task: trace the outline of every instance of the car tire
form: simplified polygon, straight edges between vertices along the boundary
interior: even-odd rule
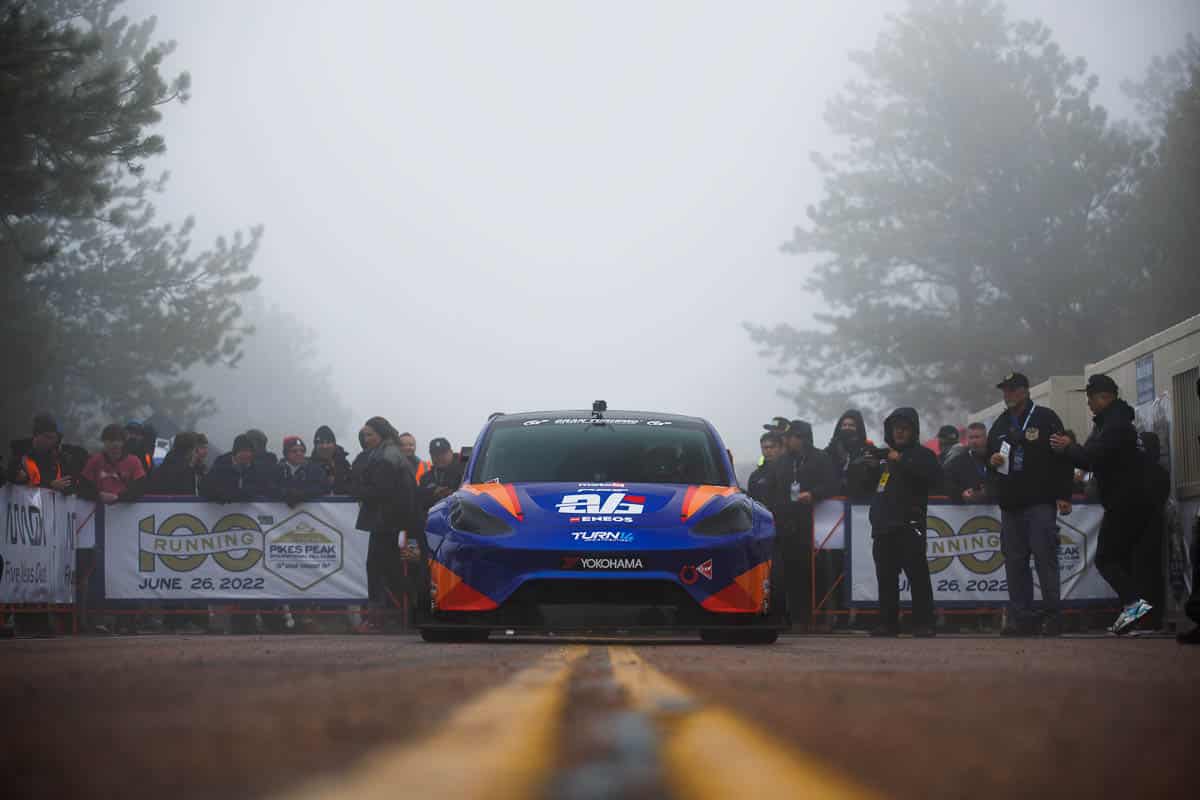
[[[422,640],[429,643],[477,643],[487,641],[490,632],[486,630],[470,629],[453,629],[423,628],[420,632]]]

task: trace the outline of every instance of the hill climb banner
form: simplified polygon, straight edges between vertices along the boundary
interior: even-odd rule
[[[217,504],[190,500],[118,504],[104,508],[104,560],[106,597],[110,599],[164,599],[363,600],[367,597],[366,562],[369,534],[355,530],[357,502],[315,502],[291,508],[281,503]]]
[[[930,503],[927,521],[926,548],[936,605],[958,604],[973,606],[1003,605],[1008,601],[1008,587],[1000,538],[1000,512],[996,506],[940,505]],[[1071,515],[1058,517],[1059,565],[1062,599],[1064,603],[1116,600],[1116,596],[1095,568],[1096,543],[1103,510],[1099,505],[1075,505]],[[851,506],[850,523],[850,565],[851,603],[861,605],[876,605],[878,601],[877,577],[873,558],[869,506]],[[912,601],[907,580],[901,575],[901,598],[904,603]],[[1035,569],[1033,573],[1035,599],[1042,599]]]

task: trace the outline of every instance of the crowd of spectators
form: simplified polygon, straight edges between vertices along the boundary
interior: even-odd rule
[[[772,510],[780,542],[788,610],[797,628],[807,630],[813,605],[813,509],[823,499],[840,496],[869,505],[881,609],[876,635],[893,636],[899,632],[899,576],[904,573],[913,598],[912,631],[917,636],[934,636],[935,611],[925,546],[929,498],[960,504],[997,504],[1001,510],[1001,539],[1009,597],[1006,635],[1057,635],[1061,630],[1059,586],[1057,518],[1071,513],[1073,501],[1096,500],[1105,507],[1095,565],[1121,598],[1123,610],[1113,628],[1117,633],[1137,623],[1160,627],[1164,584],[1161,555],[1170,478],[1159,462],[1160,445],[1155,434],[1135,432],[1132,409],[1119,398],[1115,382],[1103,374],[1090,378],[1086,393],[1097,424],[1083,445],[1053,410],[1032,402],[1027,377],[1012,372],[999,383],[1006,407],[992,424],[941,425],[935,437],[922,444],[920,418],[913,408],[899,408],[883,419],[883,446],[868,437],[864,414],[851,408],[842,414],[825,449],[815,447],[811,423],[776,416],[760,439],[762,460],[746,482],[746,492]],[[65,444],[53,417],[41,413],[33,421],[31,437],[13,442],[8,468],[0,472],[9,482],[47,488],[107,504],[136,500],[148,495],[194,496],[221,503],[271,499],[294,506],[325,495],[348,495],[360,501],[356,527],[370,536],[366,568],[369,599],[366,618],[355,629],[376,632],[403,595],[415,609],[426,599],[419,580],[426,561],[423,549],[424,514],[462,484],[464,464],[444,437],[431,439],[428,462],[416,456],[417,440],[379,416],[367,420],[358,433],[360,451],[352,461],[328,425],[316,428],[311,456],[304,438],[292,434],[281,439],[282,460],[270,450],[267,434],[256,428],[236,436],[229,451],[209,462],[209,443],[203,432],[179,432],[159,464],[153,458],[157,435],[151,426],[136,420],[103,427],[99,453]],[[837,608],[836,584],[845,569],[841,550],[823,550],[815,563],[822,608]],[[1039,608],[1034,607],[1031,559],[1043,594]]]
[[[408,596],[410,608],[418,607],[426,594],[416,589],[424,561],[421,553],[424,516],[433,505],[460,487],[464,465],[446,437],[431,439],[429,460],[419,459],[413,434],[399,432],[383,417],[372,417],[358,434],[360,451],[352,462],[328,424],[315,429],[312,454],[302,436],[288,435],[281,440],[282,459],[271,451],[268,435],[256,428],[236,436],[229,451],[211,460],[207,435],[190,431],[176,433],[158,464],[153,457],[157,431],[140,421],[106,425],[100,433],[101,449],[91,455],[82,447],[65,444],[57,422],[48,413],[35,416],[31,438],[12,441],[7,469],[0,465],[0,482],[50,489],[106,504],[133,502],[148,496],[196,497],[219,503],[276,500],[293,507],[322,496],[345,495],[360,501],[356,526],[370,535],[367,565],[369,602],[365,621],[352,612],[356,630],[369,633],[382,629],[402,597]],[[291,608],[273,603],[250,603],[247,607],[271,613],[233,618],[234,632],[247,632],[259,625],[272,630],[295,624]],[[164,627],[186,631],[203,628],[201,605],[182,606],[196,614],[169,614],[161,624],[151,612],[138,624],[152,631]],[[80,595],[86,595],[86,577],[94,567],[92,551],[80,550]],[[119,632],[135,632],[127,617],[113,624]],[[300,612],[301,626],[314,621]]]

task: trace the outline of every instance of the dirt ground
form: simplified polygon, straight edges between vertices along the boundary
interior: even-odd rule
[[[880,640],[848,637],[789,637],[770,647],[717,647],[686,643],[638,643],[635,652],[702,698],[733,709],[778,739],[807,751],[890,796],[991,798],[1043,795],[1137,797],[1196,797],[1192,756],[1200,739],[1200,648],[1179,648],[1172,640],[1088,638],[1013,640],[986,637]],[[0,642],[0,698],[5,714],[0,752],[0,772],[7,797],[250,798],[287,788],[314,774],[335,773],[378,745],[422,737],[435,729],[451,708],[543,657],[547,642],[431,645],[410,637],[278,636],[274,637],[152,636],[148,637],[32,639]],[[566,716],[569,725],[584,724],[579,714],[613,714],[605,705],[621,703],[599,680],[605,661],[597,655],[582,660],[570,696],[592,699]],[[573,767],[586,743],[566,737],[563,767]],[[630,784],[618,796],[644,796],[645,788]]]

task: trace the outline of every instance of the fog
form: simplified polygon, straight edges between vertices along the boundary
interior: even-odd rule
[[[696,414],[712,420],[741,461],[756,450],[761,422],[793,410],[775,393],[781,384],[741,327],[742,321],[804,323],[821,305],[803,289],[809,260],[779,251],[822,188],[809,152],[838,149],[821,119],[826,100],[853,74],[846,52],[870,46],[895,3],[390,3],[206,2],[129,2],[121,11],[131,17],[158,16],[158,38],[179,40],[167,70],[193,73],[192,101],[165,109],[166,156],[150,166],[171,171],[171,189],[158,203],[162,217],[198,216],[198,244],[232,229],[263,223],[267,234],[255,264],[265,298],[318,327],[318,351],[352,416],[337,433],[352,440],[354,424],[379,413],[426,444],[436,434],[469,444],[490,412],[585,406],[602,397],[613,407]],[[1101,81],[1097,99],[1119,117],[1133,113],[1118,84],[1141,75],[1152,57],[1180,46],[1186,32],[1200,30],[1200,3],[1038,2],[1010,2],[1010,15],[1045,19],[1068,55],[1085,57]],[[270,420],[247,419],[237,425],[271,428]]]

